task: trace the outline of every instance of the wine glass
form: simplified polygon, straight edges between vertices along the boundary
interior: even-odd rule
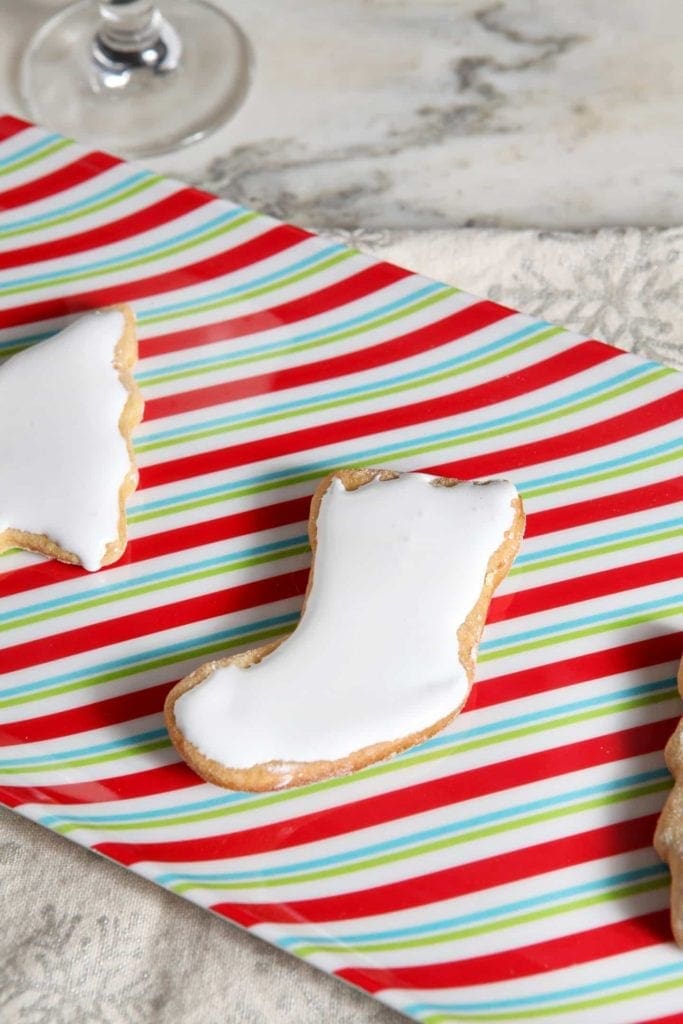
[[[32,120],[79,141],[107,149],[122,156],[148,156],[170,151],[200,139],[226,121],[243,101],[250,80],[251,52],[246,36],[229,16],[205,0],[164,0],[162,11],[153,0],[78,0],[48,20],[31,42],[21,65],[21,92]]]

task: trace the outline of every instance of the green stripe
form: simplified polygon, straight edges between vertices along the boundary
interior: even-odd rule
[[[671,689],[661,693],[623,700],[601,707],[511,729],[465,741],[455,741],[445,746],[432,748],[364,769],[354,775],[329,780],[296,790],[280,792],[215,809],[168,816],[164,819],[152,819],[147,821],[98,823],[96,829],[113,832],[143,829],[152,829],[191,824],[230,817],[236,814],[247,813],[294,799],[303,794],[307,795],[354,783],[358,780],[376,777],[484,749],[528,737],[645,707],[650,707],[675,699],[677,690]],[[87,826],[87,821],[80,819],[57,827],[57,831],[67,833]]]
[[[208,365],[180,371],[171,371],[148,378],[142,384],[143,388],[187,378],[228,370],[285,355],[289,355],[319,348],[337,341],[348,339],[397,321],[431,306],[458,293],[457,289],[447,288],[399,310],[358,326],[327,335],[322,338],[290,345],[273,351],[252,354],[236,358],[228,358]]]
[[[493,439],[536,426],[543,426],[579,412],[594,408],[614,399],[635,391],[659,380],[666,375],[666,371],[657,370],[592,397],[567,405],[560,410],[534,416],[516,423],[508,423],[503,426],[476,431],[463,438],[456,438],[441,442],[435,442],[411,449],[410,454],[426,454],[454,446]],[[360,467],[374,464],[376,460],[373,458],[353,463]],[[385,459],[394,460],[403,457],[403,453],[389,453]]]
[[[561,819],[577,814],[667,791],[671,788],[669,780],[634,787],[621,793],[611,794],[582,801],[569,806],[527,815],[513,820],[478,828],[469,832],[423,843],[414,847],[373,856],[363,860],[327,868],[315,869],[288,876],[278,877],[266,877],[250,881],[221,882],[205,881],[182,882],[170,885],[171,890],[180,894],[189,891],[238,891],[277,888],[334,878],[382,867],[470,843],[486,839],[520,829]]]
[[[459,1011],[455,1014],[447,1013],[430,1014],[423,1018],[424,1024],[459,1024],[467,1022],[525,1021],[531,1019],[577,1012],[584,1010],[590,1010],[616,1003],[628,1001],[674,990],[683,986],[683,977],[653,983],[606,995],[543,1007],[530,1007],[517,1011],[463,1013]],[[660,1008],[654,1008],[653,1012],[659,1013]],[[664,1013],[670,1008],[665,1005]]]
[[[266,640],[286,635],[285,629],[274,627],[258,631],[248,632],[233,639],[189,647],[180,655],[168,655],[146,660],[141,659],[137,666],[103,672],[84,679],[51,687],[15,697],[0,700],[0,709],[17,706],[92,687],[150,672],[159,668],[181,664],[186,661],[201,658],[230,650],[236,647],[248,647],[257,645]]]
[[[102,754],[85,756],[65,761],[56,762],[52,764],[26,765],[15,767],[0,766],[0,776],[40,772],[55,771],[68,768],[78,768],[98,764],[102,764],[170,747],[172,742],[167,737]]]
[[[623,899],[670,887],[670,878],[667,872],[662,877],[647,881],[618,887],[595,895],[583,897],[533,911],[518,913],[506,918],[499,918],[485,923],[458,928],[447,932],[412,939],[354,944],[344,941],[343,945],[328,943],[312,944],[299,947],[292,947],[292,951],[303,958],[325,953],[362,954],[380,953],[429,947],[443,943],[463,940],[512,928]]]
[[[137,322],[147,325],[174,319],[228,306],[260,297],[311,277],[328,269],[358,254],[356,250],[341,250],[340,252],[304,270],[285,276],[270,284],[251,289],[215,302],[193,307],[176,312],[146,317],[139,314]],[[203,372],[211,372],[216,369],[221,370],[247,362],[256,362],[273,357],[268,353],[218,364]],[[180,373],[145,379],[144,387],[194,374]],[[235,228],[259,215],[255,213],[249,213],[231,222],[222,230]],[[3,350],[2,355],[3,359],[23,350],[29,346],[18,341],[16,345]],[[278,351],[278,355],[285,354],[305,348],[314,347],[316,343],[303,346],[294,346]],[[444,292],[436,293],[438,298],[457,293],[455,289],[449,289]],[[145,258],[149,260],[156,259],[169,254],[171,250]],[[423,304],[414,306],[413,311],[430,304],[432,300],[426,299]],[[124,265],[120,264],[113,269],[124,269]],[[87,273],[94,275],[99,274],[100,270]],[[203,236],[199,241],[205,241],[208,236]],[[187,245],[200,243],[196,240]],[[55,283],[52,279],[49,284]]]
[[[27,349],[35,343],[21,344],[23,343],[17,343],[17,344],[2,350],[0,354],[0,362],[9,357]],[[16,550],[20,549],[11,549]]]
[[[67,139],[59,139],[51,145],[0,169],[0,176],[5,176],[40,161],[69,146],[73,145],[72,141]]]
[[[677,538],[681,536],[681,528],[674,528],[669,530],[638,537],[632,537],[623,541],[604,544],[584,549],[574,551],[561,555],[513,566],[509,573],[511,577],[564,564],[567,564],[623,550],[628,550],[649,544]]]
[[[197,430],[191,433],[144,444],[136,445],[136,452],[140,453],[169,447],[240,430],[251,429],[301,416],[345,407],[362,402],[374,401],[389,396],[397,395],[459,377],[505,359],[538,344],[559,333],[560,329],[554,328],[542,332],[501,351],[446,370],[391,386],[378,387],[374,390],[339,398],[325,399],[293,409],[263,415],[211,428]],[[391,319],[399,319],[415,310],[409,308]],[[325,344],[334,339],[326,337]]]
[[[533,426],[542,425],[613,399],[663,378],[669,373],[665,369],[659,370],[590,399],[566,407],[560,411],[530,418],[518,424],[476,432],[465,437],[424,444],[406,442],[404,446],[395,451],[360,459],[353,456],[353,464],[355,468],[371,467],[387,463],[455,448],[461,445],[490,439]],[[128,518],[130,523],[142,522],[181,512],[202,508],[237,498],[247,497],[283,488],[319,480],[325,472],[332,472],[349,464],[348,458],[339,457],[309,471],[275,480],[246,486],[223,493],[180,502],[173,505],[140,513],[131,512]],[[573,486],[571,482],[566,486]]]
[[[633,615],[611,622],[588,626],[564,632],[558,632],[551,635],[508,646],[499,650],[482,651],[478,658],[479,662],[486,662],[527,652],[533,651],[560,643],[564,643],[621,629],[626,629],[649,622],[658,621],[683,613],[683,605],[675,605],[671,607]]]
[[[126,270],[144,265],[185,252],[212,240],[223,236],[255,219],[259,215],[253,212],[248,212],[220,226],[186,241],[148,255],[117,262],[106,268],[101,267],[69,274],[54,275],[47,280],[17,286],[2,290],[3,296],[28,293],[48,287],[100,277],[104,274]]]
[[[294,283],[301,281],[332,267],[350,258],[358,255],[357,250],[345,249],[329,258],[306,269],[279,279],[275,282],[245,291],[239,294],[177,311],[150,316],[140,316],[140,321],[144,326],[219,309],[265,295]]]
[[[282,551],[244,558],[240,560],[201,570],[187,573],[173,578],[167,578],[93,598],[89,598],[60,607],[54,607],[0,624],[0,632],[7,631],[42,622],[51,621],[60,617],[112,604],[116,602],[171,589],[201,580],[206,580],[256,566],[270,563],[311,552],[307,544],[301,544]]]
[[[600,556],[618,551],[679,538],[681,534],[681,529],[677,527],[670,530],[648,534],[641,537],[634,537],[620,542],[616,542],[590,547],[563,555],[513,566],[508,575],[513,576],[572,562]],[[0,558],[21,554],[21,548],[10,548],[0,552]]]
[[[107,209],[121,201],[136,195],[156,184],[164,180],[159,175],[153,175],[110,197],[89,205],[85,205],[79,209],[72,212],[50,218],[12,230],[2,230],[1,241],[17,236],[39,231],[76,220],[87,215]]]
[[[584,475],[573,479],[542,487],[523,490],[522,494],[525,499],[538,497],[575,487],[579,487],[598,482],[602,482],[617,478],[623,475],[637,472],[681,459],[682,451],[676,451],[647,459],[610,470]]]

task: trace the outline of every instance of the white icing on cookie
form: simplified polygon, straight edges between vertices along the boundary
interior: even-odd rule
[[[9,528],[47,536],[65,550],[76,554],[87,570],[99,569],[107,544],[118,536],[120,487],[131,465],[127,445],[118,424],[129,395],[113,364],[114,350],[125,328],[124,313],[114,310],[86,314],[60,333],[8,359],[0,368],[0,435],[3,444],[0,459],[0,533]]]
[[[245,669],[234,665],[220,668],[176,700],[173,713],[179,730],[202,754],[230,768],[244,768],[273,761],[337,760],[374,743],[401,738],[433,725],[462,705],[470,686],[458,656],[457,631],[480,597],[489,560],[513,525],[515,488],[505,481],[447,487],[433,484],[434,478],[423,474],[406,474],[393,479],[376,480],[348,492],[336,477],[323,497],[317,522],[318,537],[313,582],[304,613],[295,633],[259,663]]]

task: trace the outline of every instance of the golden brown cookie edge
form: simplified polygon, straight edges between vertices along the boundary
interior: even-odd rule
[[[658,819],[654,836],[654,846],[661,859],[668,863],[671,875],[670,904],[670,917],[672,933],[677,944],[683,949],[683,718],[666,744],[665,759],[668,768],[674,778],[674,787],[670,792]],[[683,657],[678,665],[677,682],[679,694],[683,697]]]
[[[523,536],[525,520],[521,499],[517,496],[512,503],[515,513],[512,525],[489,560],[481,596],[457,631],[459,656],[467,675],[469,686],[463,701],[443,718],[423,730],[362,748],[340,759],[314,762],[277,761],[254,765],[245,769],[232,768],[207,757],[182,734],[175,721],[174,706],[181,695],[198,685],[216,669],[236,665],[247,668],[257,663],[279,646],[287,637],[229,657],[205,663],[173,686],[165,700],[164,717],[171,740],[182,758],[201,778],[223,788],[255,792],[266,792],[306,785],[349,774],[390,758],[426,740],[441,731],[459,712],[467,701],[474,678],[474,650],[480,638],[493,592],[508,572]],[[312,552],[311,567],[301,613],[302,618],[313,582],[317,547],[317,520],[322,498],[336,476],[348,491],[356,489],[376,478],[383,480],[398,478],[399,473],[381,469],[341,469],[320,480],[311,500],[308,529]],[[432,482],[436,486],[455,486],[462,482],[453,478],[439,477]],[[485,481],[478,485],[483,487],[494,481]]]
[[[131,372],[137,360],[137,341],[134,312],[126,303],[105,308],[122,311],[124,318],[124,328],[121,336],[115,347],[113,364],[127,392],[127,399],[119,421],[119,429],[126,442],[129,458],[129,468],[119,488],[118,536],[107,544],[100,567],[113,563],[121,557],[127,545],[126,502],[137,486],[138,474],[132,442],[132,432],[142,418],[144,407],[142,395]],[[73,565],[83,565],[78,555],[65,549],[46,535],[33,533],[10,527],[0,533],[0,553],[11,548],[20,548]]]

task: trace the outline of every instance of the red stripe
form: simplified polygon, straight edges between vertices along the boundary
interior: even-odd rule
[[[211,908],[246,927],[264,922],[286,924],[292,923],[344,921],[395,912],[442,901],[525,879],[531,876],[650,847],[658,815],[652,815],[628,820],[516,850],[501,851],[493,856],[451,866],[432,873],[391,882],[368,889],[317,898],[273,903],[222,903]]]
[[[620,647],[598,652],[479,682],[468,702],[468,707],[481,709],[547,690],[547,677],[552,676],[556,690],[611,674],[618,674],[653,665],[668,663],[673,678],[676,670],[679,650],[683,647],[683,634],[667,634],[663,636]],[[176,680],[175,677],[150,689],[134,691],[115,697],[13,722],[4,722],[0,728],[0,747],[21,742],[32,742],[69,735],[123,722],[159,712],[162,708],[166,693]]]
[[[0,653],[0,672],[10,672],[106,646],[221,615],[228,615],[236,611],[302,596],[308,576],[308,570],[300,570],[211,593],[181,600],[158,608],[153,607],[116,618],[93,623],[86,627],[78,627],[47,637],[42,637],[4,648]]]
[[[147,358],[244,336],[289,324],[332,310],[387,287],[411,275],[410,272],[387,263],[377,263],[364,268],[343,280],[277,306],[237,317],[140,340],[140,350],[143,357]]]
[[[183,548],[188,549],[192,547],[194,542],[210,543],[202,538],[202,531],[207,530],[207,537],[212,531],[211,522],[192,528],[188,527],[186,531],[172,531],[168,534],[160,534],[138,539],[130,544],[124,557],[117,565],[140,561],[144,558],[153,557]],[[45,585],[71,578],[82,570],[66,566],[61,566],[53,561],[35,565],[14,571],[3,581],[6,594],[22,592],[40,585]],[[539,363],[541,373],[548,372],[547,362],[551,363],[550,372],[566,364],[564,354]],[[539,517],[545,515],[547,521],[548,513],[535,513],[527,519],[527,535],[532,536],[544,531],[544,526],[540,530],[534,526]],[[603,345],[596,351],[579,346],[582,351],[579,357],[580,362],[585,356],[602,355],[602,349],[611,356],[612,350]],[[146,486],[151,486],[149,477],[152,473],[152,483],[157,467],[151,466],[143,471],[140,491]],[[240,523],[244,528],[243,532],[252,532],[260,528],[256,522],[252,525],[248,516],[240,518]],[[475,402],[482,397],[478,387],[468,390],[469,400]],[[656,495],[640,499],[640,508],[644,499],[650,507],[656,505]],[[213,539],[223,539],[228,536],[237,536],[238,532],[222,534],[213,534]],[[565,506],[557,512],[566,517],[569,511],[578,506]],[[223,517],[212,522],[219,524],[229,522],[232,517]],[[302,511],[287,521],[292,522],[299,518],[303,519],[305,515]],[[671,481],[669,487],[680,488],[680,480]],[[581,505],[580,511],[584,521],[589,521]],[[541,386],[542,380],[535,378],[535,386]],[[167,537],[173,538],[170,547],[166,541]],[[467,404],[467,393],[463,398],[463,406]],[[153,403],[147,402],[145,414]],[[675,500],[675,491],[668,500]],[[531,380],[527,379],[527,387],[532,385]],[[257,519],[256,512],[248,514]],[[568,525],[574,525],[571,517]],[[275,526],[286,521],[280,520]],[[503,384],[503,389],[509,385]]]
[[[683,478],[678,475],[673,478],[622,491],[618,490],[571,504],[562,503],[552,508],[541,510],[528,517],[525,534],[530,538],[573,528],[590,523],[656,508],[680,501],[683,496]],[[667,404],[662,400],[662,406]]]
[[[261,507],[134,539],[130,542],[122,559],[100,571],[104,573],[127,564],[139,563],[145,560],[252,533],[298,523],[305,530],[311,498],[304,497]],[[595,521],[601,521],[613,514],[619,516],[677,501],[681,486],[680,477],[675,479],[612,495],[607,499],[603,497],[527,514],[526,537],[537,536],[545,533]],[[3,597],[62,582],[83,574],[82,569],[52,560],[45,560],[0,574],[0,590]],[[515,594],[507,594],[494,599],[499,602],[515,600]]]
[[[509,675],[480,680],[469,699],[468,709],[476,708],[480,710],[547,690],[547,682],[550,675],[558,692],[564,687],[600,678],[610,674],[616,675],[655,665],[662,665],[662,674],[668,670],[673,678],[678,664],[678,653],[683,647],[683,634],[667,634],[663,636],[538,667]],[[115,724],[158,712],[162,708],[166,693],[176,680],[175,676],[169,680],[147,690],[135,691],[111,698],[14,722],[4,722],[0,728],[0,746],[60,737]]]
[[[21,743],[32,743],[112,726],[154,714],[160,714],[171,683],[164,683],[147,689],[128,692],[121,695],[85,705],[80,705],[11,723],[3,723],[0,727],[0,748]]]
[[[273,228],[232,248],[174,270],[168,270],[147,278],[137,278],[130,281],[75,294],[62,296],[0,311],[0,328],[12,327],[58,317],[84,309],[104,306],[124,301],[130,302],[152,295],[159,295],[231,273],[293,247],[310,237],[305,232],[287,225],[282,225]]]
[[[683,647],[683,632],[667,631],[643,640],[585,654],[566,659],[480,680],[471,693],[469,707],[483,708],[545,692],[551,687],[556,690],[597,679],[632,672],[651,666],[663,665],[674,678]],[[660,630],[668,629],[665,623],[657,623],[653,628]]]
[[[0,209],[13,209],[49,197],[87,181],[121,163],[118,158],[104,153],[92,152],[65,166],[59,168],[39,178],[22,184],[0,193]],[[33,317],[23,320],[16,320],[17,324],[31,322]],[[9,326],[10,322],[1,326]]]
[[[42,784],[38,787],[0,786],[0,799],[7,807],[16,807],[29,803],[68,805],[113,802],[172,792],[180,789],[193,788],[204,783],[184,762],[179,761],[171,764],[130,774],[108,778],[53,786]]]
[[[253,855],[298,846],[412,816],[498,792],[502,786],[507,790],[590,767],[662,749],[676,721],[668,719],[530,754],[512,760],[483,765],[465,772],[427,781],[335,807],[288,819],[285,826],[280,822],[229,833],[174,841],[142,843],[102,842],[94,848],[127,866],[142,860],[156,860],[170,863],[213,860]]]
[[[473,457],[440,465],[434,468],[431,472],[470,479],[508,473],[514,470],[579,454],[597,449],[678,421],[683,415],[683,389],[679,392],[660,397],[629,411],[562,434],[548,437],[539,436],[538,440],[488,453],[484,451]]]
[[[496,388],[503,392],[505,378],[485,385],[340,421],[334,421],[192,455],[146,467],[141,472],[142,487],[158,486],[265,460],[272,460],[358,438],[365,438],[459,414],[495,401]],[[630,436],[676,419],[679,412],[683,413],[683,390],[680,397],[669,396],[665,402],[659,399],[630,412],[550,438],[490,453],[484,451],[475,457],[448,464],[457,471],[442,474],[471,479],[578,452]],[[563,353],[564,366],[574,373],[623,354],[597,343],[585,342]],[[535,369],[530,367],[518,372],[525,376],[528,388]]]
[[[491,623],[552,609],[652,585],[666,581],[683,579],[683,554],[670,554],[640,562],[632,563],[545,584],[493,598],[486,621]]]
[[[39,261],[72,255],[118,242],[143,233],[182,216],[199,208],[211,201],[211,197],[194,189],[185,188],[170,195],[149,206],[121,218],[71,236],[59,238],[6,252],[0,254],[0,269],[12,268]]]
[[[298,523],[305,531],[310,503],[310,497],[299,498],[184,526],[172,530],[136,538],[130,542],[122,559],[100,571],[104,573],[122,566],[216,542],[260,531]],[[605,519],[612,515],[620,516],[678,501],[682,481],[678,478],[615,494],[527,514],[526,537],[538,536],[549,532]],[[0,574],[0,591],[3,597],[62,582],[83,574],[84,570],[52,560],[46,560]],[[516,600],[514,593],[495,598],[499,602]]]
[[[508,311],[486,301],[454,313],[434,323],[368,347],[301,365],[264,373],[242,379],[228,380],[219,384],[149,400],[146,404],[145,417],[147,421],[287,389],[311,384],[387,365],[434,349],[496,322],[509,315]],[[505,379],[502,389],[514,396],[523,392],[527,376],[542,379],[545,369],[549,379],[544,383],[550,383],[567,375],[571,370],[567,368],[565,352]],[[466,403],[469,393],[476,389],[467,389],[461,396]],[[492,388],[490,383],[479,387],[481,391]],[[503,400],[494,396],[490,402]]]
[[[610,593],[618,593],[633,587],[640,587],[683,575],[683,556],[666,556],[659,559],[618,568],[613,570],[505,596],[499,605],[492,601],[488,622],[519,616]],[[5,733],[0,732],[0,747],[22,741],[31,742],[95,728],[132,718],[138,718],[158,710],[163,703],[149,694],[165,692],[170,683],[152,690],[122,696],[111,701],[99,702],[61,713],[51,713],[43,718],[35,717],[2,727]],[[498,684],[495,703],[500,703],[513,698]],[[525,679],[528,671],[514,674],[514,680]],[[595,678],[610,671],[610,664],[603,673],[596,673],[590,677]],[[543,666],[543,678],[547,676],[549,666]],[[533,594],[533,600],[526,600],[528,594]],[[516,686],[515,698],[520,695]],[[201,526],[193,528],[201,533]],[[477,698],[476,706],[483,706]]]
[[[33,126],[29,123],[25,121],[10,115],[2,115],[0,118],[0,137],[3,141],[7,140],[17,134],[24,131]]]
[[[523,977],[537,976],[645,948],[670,941],[669,910],[658,910],[620,921],[516,948],[453,961],[409,967],[379,968],[352,967],[335,971],[339,977],[374,994],[386,988],[418,989],[433,989],[493,984]]]
[[[263,506],[209,520],[193,523],[167,531],[134,539],[129,544],[121,560],[100,570],[101,575],[122,566],[134,564],[180,551],[188,552],[197,547],[293,524],[300,523],[302,532],[306,530],[310,501],[308,495],[299,498]],[[84,574],[82,569],[52,560],[45,560],[0,574],[0,592],[3,597],[70,580]]]
[[[610,674],[633,671],[653,665],[669,663],[670,670],[674,676],[683,643],[683,633],[669,634],[591,654],[546,666],[540,666],[522,673],[489,679],[475,687],[473,692],[478,708],[497,703],[502,699],[511,699],[547,690],[549,679],[553,679],[558,687],[572,685]],[[199,783],[198,777],[183,765],[161,770],[157,769],[91,783],[82,783],[58,787],[42,786],[36,789],[29,787],[0,787],[0,796],[9,807],[28,802],[63,803],[98,802],[103,799],[125,798],[152,794]],[[166,785],[166,775],[158,775],[159,771],[167,772],[176,767],[181,773],[181,780],[177,785]],[[102,792],[111,791],[115,796],[103,796]],[[156,778],[162,779],[158,787],[154,788]]]
[[[144,538],[131,544],[125,557],[130,562],[182,549],[189,550],[197,543],[209,543],[239,534],[245,530],[254,532],[301,519],[308,505],[308,498],[302,498],[262,508],[256,512],[246,512]],[[39,664],[43,644],[53,658],[67,656],[75,642],[79,651],[142,634],[127,632],[135,622],[142,622],[141,616],[150,612],[116,618],[110,623],[82,627],[51,638],[44,637],[5,649],[0,660],[4,672],[12,671],[24,664]],[[559,582],[548,589],[534,588],[494,599],[490,621],[525,614],[581,598],[587,586],[585,577],[574,582],[574,588]],[[601,593],[615,592],[630,584],[640,586],[676,576],[681,559],[671,556],[616,569],[600,574],[592,581]],[[17,593],[68,579],[81,570],[49,561],[5,574],[3,590],[6,594]],[[185,609],[184,622],[194,621],[237,608],[241,596],[240,608],[253,607],[254,589],[230,588],[221,607],[221,594],[212,594],[180,603]],[[287,579],[287,597],[303,595],[308,573],[301,571],[284,577],[277,576],[259,581],[259,604],[282,600],[283,579]],[[156,629],[170,628],[177,623],[178,604],[171,604],[160,609],[154,624]],[[549,670],[547,665],[521,673],[514,673],[514,680],[529,686],[534,673],[540,672],[541,685]]]

